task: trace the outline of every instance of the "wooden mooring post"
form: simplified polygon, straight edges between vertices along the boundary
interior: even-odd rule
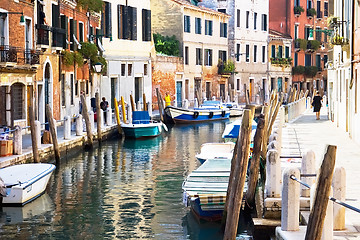
[[[136,108],[134,100],[132,95],[130,93],[130,99],[132,112],[136,111]]]
[[[98,142],[100,145],[102,138],[102,112],[100,110],[100,97],[98,92],[96,92],[95,95],[95,100],[97,116],[97,136]]]
[[[223,240],[231,240],[235,239],[237,231],[240,210],[242,201],[244,185],[245,185],[247,167],[249,159],[250,145],[250,139],[252,127],[253,113],[249,110],[245,109],[243,114],[241,128],[239,136],[237,140],[238,143],[236,145],[237,149],[235,158],[233,157],[234,164],[232,163],[232,168],[230,174],[229,182],[228,191],[226,202],[227,208],[225,209],[224,216],[226,216],[226,222],[224,236]]]
[[[55,159],[57,163],[60,161],[60,152],[57,139],[57,134],[55,128],[56,121],[54,121],[53,114],[52,115],[52,110],[49,104],[46,104],[46,114],[48,118],[48,122],[51,135],[53,144]]]
[[[333,145],[328,145],[324,158],[321,165],[320,170],[319,176],[317,180],[317,191],[315,197],[314,203],[311,209],[308,223],[306,233],[305,240],[321,240],[322,231],[324,226],[324,221],[328,203],[330,194],[333,175],[335,164],[336,155],[336,151],[337,147]]]
[[[118,132],[120,134],[122,134],[122,130],[121,125],[120,116],[118,103],[116,97],[114,98],[115,112],[115,116],[117,124]]]
[[[32,146],[34,162],[36,163],[40,162],[39,153],[37,144],[38,140],[37,138],[38,138],[35,128],[35,117],[33,105],[31,104],[29,107],[29,112],[30,128],[31,134]]]
[[[85,98],[83,94],[81,96],[81,101],[83,106],[82,111],[82,115],[84,118],[86,126],[87,136],[87,141],[86,146],[90,148],[94,147],[93,146],[93,137],[90,120],[87,106]]]
[[[164,122],[165,118],[164,120],[164,108],[162,99],[161,94],[158,88],[156,88],[156,91],[158,103],[159,112],[161,121]]]
[[[246,194],[246,201],[247,205],[246,206],[251,208],[254,204],[254,200],[257,183],[260,169],[260,164],[261,148],[262,146],[265,129],[265,120],[264,115],[259,115],[258,120],[257,129],[254,138],[254,145],[253,150],[252,159],[250,163],[250,168],[249,175],[248,186]]]

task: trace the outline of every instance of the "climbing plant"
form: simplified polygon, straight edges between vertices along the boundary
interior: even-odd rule
[[[180,45],[174,34],[172,37],[160,35],[162,34],[154,33],[156,34],[153,34],[154,41],[156,52],[167,55],[172,56],[179,56],[179,47]]]

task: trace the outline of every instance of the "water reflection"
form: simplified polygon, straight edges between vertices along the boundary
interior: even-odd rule
[[[200,165],[194,157],[201,145],[206,142],[219,142],[226,122],[215,122],[203,124],[176,126],[172,127],[160,137],[146,140],[114,140],[106,142],[99,148],[62,159],[61,163],[57,168],[50,180],[47,190],[47,194],[30,204],[37,204],[34,208],[40,212],[25,215],[27,217],[12,217],[10,222],[5,220],[10,213],[3,208],[1,217],[0,238],[9,239],[133,239],[221,239],[221,233],[218,227],[211,223],[203,225],[196,222],[191,214],[182,204],[182,194],[181,187],[184,177]],[[25,214],[28,204],[22,209],[18,215]],[[48,204],[43,203],[45,198],[49,200]]]

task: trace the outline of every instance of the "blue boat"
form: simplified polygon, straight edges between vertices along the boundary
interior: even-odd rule
[[[161,122],[156,122],[151,120],[149,115],[147,111],[134,111],[132,117],[133,115],[133,118],[132,123],[122,123],[121,126],[126,138],[144,138],[155,137],[161,134],[162,130],[166,126]]]
[[[186,109],[177,107],[169,106],[165,108],[165,113],[176,123],[188,123],[201,122],[212,121],[229,119],[230,113],[231,112],[227,109],[215,108],[207,108],[203,107],[192,109]]]

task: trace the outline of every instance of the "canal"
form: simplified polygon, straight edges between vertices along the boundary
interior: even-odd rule
[[[181,186],[184,179],[190,172],[198,167],[199,163],[194,157],[203,143],[222,141],[221,135],[227,121],[210,123],[191,125],[179,125],[172,127],[160,137],[144,140],[119,140],[115,139],[104,142],[102,146],[91,151],[84,151],[78,154],[69,155],[63,159],[51,178],[45,194],[39,198],[23,207],[3,207],[0,216],[0,239],[195,239],[221,239],[220,223],[199,223],[182,203],[182,193]],[[245,232],[243,239],[248,239]]]

